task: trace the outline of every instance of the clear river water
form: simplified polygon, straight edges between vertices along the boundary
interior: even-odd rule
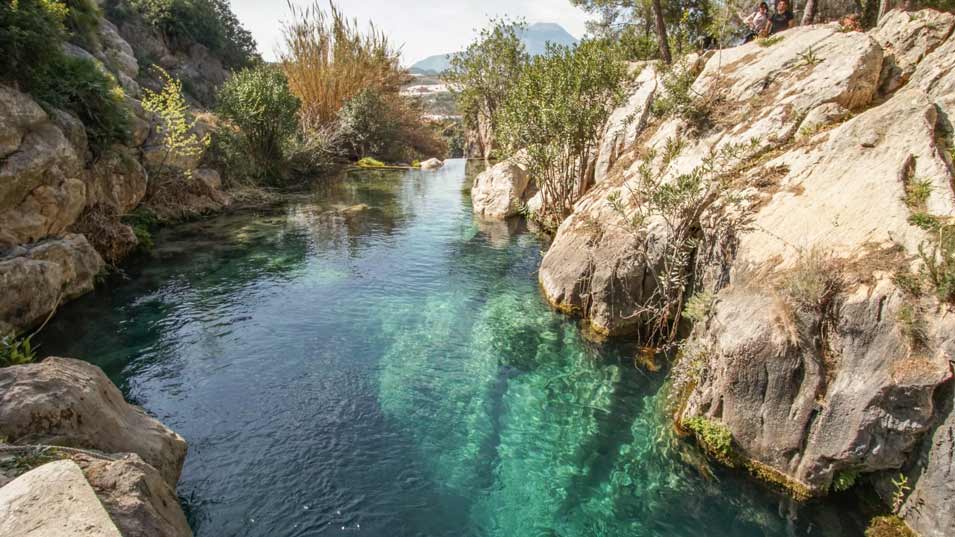
[[[451,161],[439,172],[360,172],[274,210],[238,213],[167,229],[156,235],[156,250],[129,263],[91,294],[62,308],[40,339],[43,354],[80,357],[101,366],[129,398],[188,439],[190,449],[178,491],[198,537],[384,536],[512,537],[857,536],[860,525],[839,502],[797,506],[731,471],[706,469],[693,447],[676,439],[660,408],[666,371],[652,373],[634,366],[634,348],[626,342],[597,344],[583,339],[576,323],[551,311],[540,296],[535,277],[544,243],[519,222],[488,224],[473,220],[468,190],[478,165]]]

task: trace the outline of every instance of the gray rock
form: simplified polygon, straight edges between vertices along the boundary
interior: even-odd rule
[[[533,192],[529,192],[529,187],[533,190],[530,178],[525,168],[512,159],[497,164],[482,173],[476,178],[471,191],[471,195],[474,213],[485,219],[504,219],[519,214],[522,204],[528,200]]]
[[[87,207],[98,204],[107,205],[115,209],[118,214],[122,215],[136,208],[145,196],[147,188],[147,176],[145,170],[131,150],[122,146],[115,146],[95,162],[87,175]]]
[[[439,169],[444,166],[444,163],[440,160],[436,158],[432,158],[425,161],[421,163],[421,169],[426,171],[431,170],[435,170]]]
[[[73,461],[58,461],[46,464],[23,475],[0,489],[0,535],[15,537],[123,537],[112,521],[78,466]]]
[[[140,409],[126,403],[119,391],[98,367],[76,360],[61,358],[49,358],[40,363],[0,369],[0,436],[5,436],[12,444],[34,444],[95,449],[107,453],[135,453],[158,471],[168,486],[174,490],[179,478],[187,448],[183,438]]]
[[[61,239],[49,240],[27,247],[17,249],[12,257],[0,258],[0,289],[3,289],[4,298],[0,303],[0,334],[23,331],[42,322],[59,304],[82,295],[92,290],[95,278],[103,268],[104,262],[83,235],[67,235]]]
[[[913,12],[896,9],[888,13],[880,19],[878,27],[870,33],[873,39],[881,45],[885,52],[885,60],[880,78],[880,87],[883,92],[890,93],[905,85],[920,63],[949,37],[955,27],[955,15],[930,9]]]
[[[157,470],[143,461],[138,455],[129,454],[113,459],[101,458],[83,454],[75,454],[70,457],[81,467],[85,476],[113,521],[124,537],[192,537],[192,533],[174,490],[162,478]]]

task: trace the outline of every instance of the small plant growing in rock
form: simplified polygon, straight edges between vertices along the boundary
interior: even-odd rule
[[[759,39],[758,38],[757,42],[760,47],[768,48],[782,41],[785,37],[778,35]]]
[[[688,300],[683,312],[683,317],[692,322],[697,323],[703,322],[708,318],[716,299],[716,295],[711,291],[707,290],[696,293]]]
[[[733,438],[731,432],[723,423],[700,416],[694,416],[683,421],[683,426],[694,433],[704,450],[719,461],[732,467],[732,446]]]
[[[913,210],[920,210],[924,208],[931,194],[933,188],[930,180],[920,179],[917,178],[907,182],[905,189],[905,194],[904,201],[909,208]]]
[[[844,283],[840,264],[830,253],[818,247],[814,247],[801,253],[794,267],[786,274],[783,284],[783,289],[786,294],[795,305],[806,310],[824,312],[841,289]]]
[[[937,297],[940,301],[955,304],[955,224],[949,223],[940,225],[932,241],[928,243],[923,243],[919,248],[919,254],[923,263],[922,276],[934,289]]]
[[[23,338],[17,338],[11,334],[0,339],[0,367],[6,367],[31,363],[36,360],[36,352],[32,344],[32,336],[28,336]]]
[[[832,482],[832,489],[836,492],[843,492],[848,490],[856,484],[860,474],[857,470],[845,470],[836,474]]]
[[[882,516],[872,519],[865,533],[865,537],[918,537],[898,516],[890,515],[892,516]]]
[[[799,54],[799,66],[814,66],[822,62],[823,60],[817,56],[811,45],[807,50]]]
[[[908,478],[904,474],[900,474],[897,478],[893,479],[892,483],[895,489],[892,501],[892,511],[897,514],[901,509],[904,503],[905,498],[907,494],[911,489],[908,483]]]
[[[900,328],[903,334],[911,343],[913,347],[921,347],[928,341],[928,333],[924,318],[916,305],[910,304],[905,304],[899,310],[897,318]]]
[[[661,74],[663,89],[661,95],[654,100],[651,107],[653,115],[660,118],[675,117],[682,118],[695,128],[702,129],[708,125],[716,95],[704,95],[693,89],[697,75],[684,59],[673,65]]]
[[[202,154],[211,141],[209,134],[201,137],[193,131],[197,121],[188,119],[188,107],[182,92],[182,82],[170,75],[162,67],[154,66],[162,81],[162,89],[158,93],[145,88],[142,105],[145,110],[156,115],[158,123],[158,130],[162,137],[162,145],[165,151],[156,171],[161,174],[169,158],[184,159],[194,158]],[[187,178],[191,177],[191,171],[184,172]]]

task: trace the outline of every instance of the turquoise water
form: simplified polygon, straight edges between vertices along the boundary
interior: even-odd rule
[[[584,341],[574,323],[550,311],[539,295],[535,275],[543,243],[519,224],[478,224],[471,217],[468,187],[476,169],[454,160],[441,172],[362,173],[271,211],[238,214],[169,229],[158,235],[155,254],[133,261],[91,295],[65,306],[40,341],[46,354],[82,357],[104,368],[127,396],[188,439],[190,450],[178,491],[198,537],[329,535],[495,537],[860,535],[858,524],[835,504],[796,507],[757,485],[724,471],[703,472],[696,451],[674,439],[659,407],[665,372],[649,373],[633,367],[633,348],[622,342],[601,345]]]

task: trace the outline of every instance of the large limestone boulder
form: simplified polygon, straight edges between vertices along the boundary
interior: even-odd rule
[[[62,358],[49,358],[40,363],[0,369],[0,434],[14,444],[32,444],[87,448],[109,453],[135,453],[157,470],[170,488],[175,488],[180,475],[187,448],[183,438],[140,409],[125,402],[121,393],[99,368],[85,362]]]
[[[952,502],[955,497],[955,481],[952,477],[955,473],[955,414],[953,400],[955,394],[951,388],[942,392],[940,399],[943,406],[941,415],[945,420],[926,436],[913,464],[906,472],[912,487],[901,508],[900,513],[908,525],[922,537],[946,537],[955,534],[955,512],[952,508]],[[890,482],[897,478],[898,472],[892,472],[882,479],[877,490],[889,503],[896,487]]]
[[[637,137],[643,130],[649,120],[652,101],[658,86],[658,79],[654,62],[641,62],[631,66],[631,71],[639,71],[626,102],[614,110],[610,116],[602,136],[595,163],[594,182],[601,183],[606,179],[610,171],[622,154],[636,142]]]
[[[521,207],[532,195],[531,180],[525,168],[512,159],[497,164],[482,173],[476,178],[471,191],[471,195],[474,213],[483,218],[490,219],[504,219],[519,214]]]
[[[112,521],[78,466],[73,461],[58,461],[46,464],[23,475],[0,489],[0,535],[15,537],[123,537]]]
[[[27,247],[16,248],[10,257],[0,257],[0,287],[3,291],[3,299],[0,303],[0,334],[22,331],[42,322],[59,304],[78,297],[92,290],[97,276],[104,267],[103,260],[82,235],[68,235],[60,239],[52,239]]]
[[[110,206],[120,215],[125,214],[137,207],[145,196],[147,188],[147,173],[132,151],[122,146],[116,146],[96,161],[87,175],[87,206],[92,206],[97,204]]]
[[[856,110],[869,104],[876,93],[882,62],[881,48],[864,33],[841,33],[835,24],[787,30],[781,41],[766,49],[755,42],[698,59],[706,63],[693,84],[692,93],[710,100],[706,125],[694,125],[682,117],[660,118],[649,122],[638,132],[629,132],[626,138],[640,141],[626,149],[631,158],[618,158],[611,172],[577,203],[573,214],[562,223],[538,273],[544,294],[555,307],[585,317],[597,332],[622,335],[639,325],[646,302],[658,288],[654,275],[662,265],[661,256],[670,237],[659,219],[650,218],[644,230],[632,230],[629,223],[641,203],[631,195],[637,189],[645,163],[658,170],[657,160],[648,164],[641,159],[651,150],[661,154],[666,146],[679,142],[680,149],[664,171],[665,183],[697,170],[708,154],[732,146],[750,146],[755,139],[757,151],[748,148],[741,158],[757,157],[792,141],[806,115],[829,102],[847,110]],[[613,195],[625,201],[623,209],[608,202]],[[664,97],[667,92],[658,86],[650,101]],[[692,74],[697,66],[689,64],[682,67]]]
[[[113,521],[124,537],[191,537],[192,533],[174,490],[163,479],[157,470],[143,461],[137,454],[127,454],[117,458],[94,457],[88,454],[79,453],[71,455],[71,459],[77,463]]]
[[[422,170],[426,170],[426,171],[439,169],[444,166],[444,163],[440,160],[436,158],[432,158],[422,162],[420,166]]]
[[[82,179],[82,162],[75,149],[63,132],[29,96],[6,86],[0,86],[0,184],[0,240],[12,241],[17,244],[34,242],[63,232],[79,216],[85,203],[86,191]]]
[[[880,19],[878,27],[870,33],[872,38],[882,46],[885,52],[885,58],[880,81],[881,91],[888,93],[894,91],[906,84],[922,60],[942,44],[949,36],[955,28],[955,15],[930,9],[913,12],[897,9],[891,11]]]

